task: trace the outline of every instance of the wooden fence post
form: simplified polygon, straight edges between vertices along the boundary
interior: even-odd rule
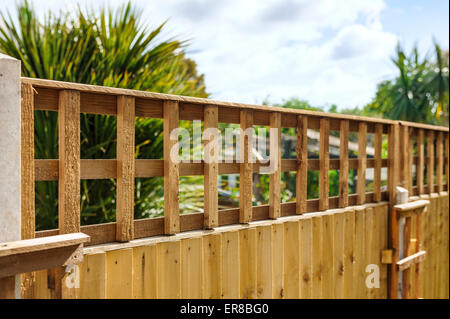
[[[320,164],[319,169],[319,210],[321,211],[328,210],[329,206],[329,169],[330,165],[329,152],[329,135],[330,127],[328,119],[324,118],[320,120],[320,139],[319,160]]]
[[[382,146],[382,142],[383,124],[375,124],[374,145],[375,150],[374,158],[375,162],[374,167],[374,179],[373,183],[374,201],[377,202],[381,201],[381,176]]]
[[[339,207],[343,208],[348,206],[348,190],[349,168],[349,150],[348,146],[349,142],[349,120],[341,120],[340,123],[340,158],[339,181]]]
[[[308,161],[307,134],[308,118],[305,116],[297,116],[297,163],[296,186],[296,214],[304,214],[307,210],[307,183]]]
[[[0,216],[0,242],[16,241],[21,239],[21,126],[21,118],[20,83],[21,65],[20,61],[0,53],[0,108],[2,112],[0,119]],[[20,298],[20,275],[10,277],[0,278],[0,299],[5,298]]]
[[[253,133],[245,134],[247,129],[252,129],[253,125],[253,112],[250,110],[240,110],[240,124],[242,137],[240,135],[240,157],[241,161],[240,166],[240,223],[249,223],[252,219],[252,180],[253,172],[252,157],[253,137]]]
[[[204,164],[204,224],[205,228],[210,229],[218,226],[218,160],[219,156],[218,139],[218,107],[213,105],[208,105],[204,107],[204,128],[206,135],[204,138],[205,150],[204,158],[208,160]],[[216,131],[216,133],[206,131],[211,129]]]
[[[269,198],[269,217],[275,219],[281,216],[281,150],[282,146],[281,141],[281,113],[275,112],[270,114],[270,130],[276,130],[275,134],[270,133],[270,155],[271,167],[272,165],[272,161],[276,161],[275,171],[270,174],[270,182],[269,189],[270,187]]]
[[[357,205],[361,205],[365,203],[366,174],[367,162],[367,155],[366,151],[367,143],[367,123],[359,123],[358,136],[358,158],[357,181]]]
[[[425,166],[424,147],[424,132],[423,128],[418,130],[417,139],[418,160],[416,172],[417,172],[417,181],[418,195],[420,195],[424,194],[424,170]]]
[[[430,194],[434,192],[434,160],[435,162],[434,153],[434,131],[429,130],[427,136],[427,177],[428,193]]]

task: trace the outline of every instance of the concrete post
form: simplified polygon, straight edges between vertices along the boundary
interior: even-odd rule
[[[0,242],[16,241],[21,239],[21,92],[20,90],[21,62],[18,60],[0,53]],[[20,298],[20,275],[16,275],[15,280],[12,278],[4,278],[0,279],[1,290],[0,295],[5,294],[9,297],[13,297]],[[14,290],[5,286],[15,284]]]

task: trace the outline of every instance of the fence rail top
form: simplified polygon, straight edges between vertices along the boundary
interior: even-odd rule
[[[436,130],[448,132],[449,127],[438,126],[402,121],[396,121],[385,119],[367,117],[314,111],[259,105],[231,102],[217,101],[209,99],[151,92],[127,89],[75,83],[34,78],[22,77],[22,83],[26,83],[41,88],[61,90],[76,90],[81,92],[114,95],[127,95],[145,99],[177,101],[181,103],[212,105],[243,109],[250,109],[258,111],[274,112],[278,112],[286,114],[299,115],[304,115],[316,117],[321,117],[340,120],[345,120],[384,124],[388,125],[393,124],[400,124],[418,128]]]

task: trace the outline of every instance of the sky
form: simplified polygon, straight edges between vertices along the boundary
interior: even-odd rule
[[[423,55],[429,53],[434,39],[446,50],[449,46],[449,0],[213,0],[134,0],[133,2],[142,14],[143,21],[153,28],[169,18],[163,36],[191,40],[186,55],[198,63],[198,71],[205,74],[206,87],[212,98],[218,100],[257,104],[267,101],[273,104],[294,97],[309,101],[312,105],[326,107],[336,103],[339,109],[366,105],[374,97],[378,83],[396,76],[396,71],[391,59],[398,41],[409,51],[416,43]],[[82,0],[30,0],[41,17],[48,11],[68,10],[73,12],[78,5],[95,9],[102,5],[117,7],[126,1],[118,0],[99,0],[94,6],[92,1]],[[13,10],[16,0],[0,0],[0,11]]]

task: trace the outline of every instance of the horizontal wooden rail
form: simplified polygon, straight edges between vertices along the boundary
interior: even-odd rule
[[[420,262],[424,260],[426,256],[426,251],[421,251],[402,259],[396,263],[396,264],[398,271],[402,271],[407,269],[411,267],[412,265]]]
[[[421,208],[426,208],[430,203],[430,201],[428,200],[416,200],[418,201],[408,202],[409,203],[395,205],[394,208],[395,209],[399,212],[403,212],[414,211]]]
[[[89,242],[90,238],[87,234],[79,233],[68,234],[12,242],[0,243],[0,278],[33,271],[45,269],[50,269],[59,266],[65,266],[79,263],[83,261],[83,254],[82,249],[84,244]]]

